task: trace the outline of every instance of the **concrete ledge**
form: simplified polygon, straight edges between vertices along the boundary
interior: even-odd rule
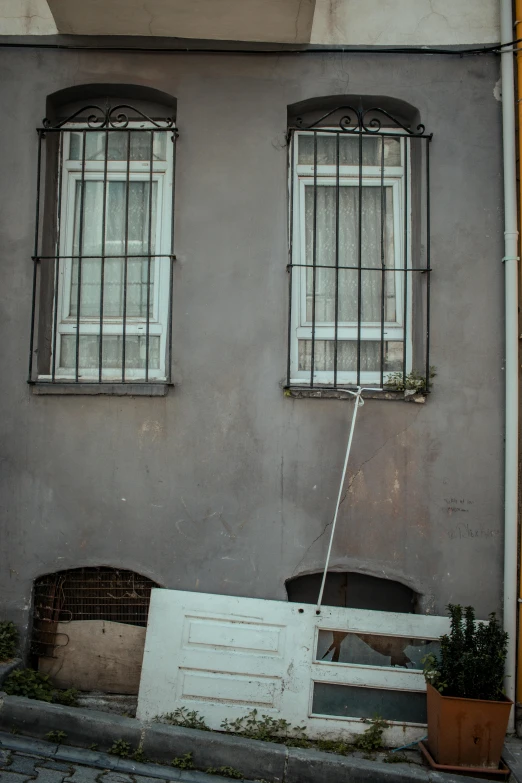
[[[19,658],[14,658],[14,659],[0,663],[0,687],[2,684],[12,671],[20,667],[23,661]]]
[[[153,760],[170,763],[174,757],[183,755],[188,752],[192,753],[195,766],[203,770],[212,767],[231,766],[241,772],[245,778],[262,779],[279,783],[283,781],[287,755],[287,747],[279,744],[246,739],[216,732],[211,732],[155,724],[145,729],[143,748],[145,755]]]
[[[393,764],[305,749],[289,748],[280,744],[257,741],[217,732],[209,732],[159,724],[147,724],[137,720],[106,713],[62,706],[0,693],[0,731],[9,732],[15,729],[18,734],[41,739],[51,730],[66,732],[68,746],[39,742],[32,745],[52,747],[55,758],[69,762],[113,769],[147,775],[165,780],[191,780],[187,775],[198,775],[164,766],[137,763],[127,759],[117,759],[104,753],[116,740],[123,739],[135,749],[141,746],[146,756],[153,761],[169,764],[175,757],[191,753],[196,767],[203,771],[210,767],[230,766],[242,773],[247,780],[262,780],[271,783],[480,783],[474,778],[439,773],[416,764],[399,763]],[[0,737],[0,745],[23,751],[23,737]],[[98,745],[99,751],[79,751],[94,743]],[[152,771],[142,771],[144,767]]]
[[[294,387],[290,386],[283,389],[285,396],[295,399],[336,399],[345,401],[349,401],[353,400],[353,396],[341,390],[337,390],[324,388],[308,388]],[[413,402],[419,404],[424,404],[427,400],[428,394],[422,393],[387,390],[383,392],[373,391],[371,389],[364,392],[364,400],[373,399],[383,401]]]
[[[166,396],[169,389],[169,384],[163,382],[121,383],[103,383],[87,382],[83,383],[67,382],[32,382],[31,387],[34,395],[102,395],[125,396]]]

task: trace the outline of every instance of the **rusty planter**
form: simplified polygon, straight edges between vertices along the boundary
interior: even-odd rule
[[[501,701],[494,701],[443,696],[428,683],[427,689],[428,739],[430,753],[439,765],[498,769],[510,713],[513,702],[506,698]]]

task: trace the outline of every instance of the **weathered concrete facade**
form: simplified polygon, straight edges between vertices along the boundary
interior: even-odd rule
[[[33,579],[43,574],[73,567],[103,564],[135,570],[170,588],[286,600],[285,579],[322,569],[347,438],[351,404],[340,400],[286,399],[280,385],[285,374],[288,295],[286,106],[311,97],[351,94],[386,95],[413,104],[434,140],[431,146],[432,303],[431,355],[438,374],[426,405],[369,399],[360,413],[331,567],[398,580],[421,593],[423,610],[440,613],[448,601],[474,604],[480,617],[500,608],[502,593],[503,372],[501,154],[499,64],[495,56],[468,58],[392,54],[216,55],[3,50],[2,107],[1,255],[2,415],[0,419],[2,454],[0,577],[3,614],[25,626],[29,620]],[[46,96],[69,86],[101,82],[146,85],[176,96],[179,137],[176,178],[176,254],[173,313],[173,388],[165,398],[34,396],[26,383],[31,297],[37,128],[46,112]]]

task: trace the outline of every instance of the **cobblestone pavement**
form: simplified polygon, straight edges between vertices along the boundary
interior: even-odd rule
[[[138,774],[126,774],[82,764],[56,760],[36,753],[34,755],[27,751],[22,752],[0,749],[0,783],[47,783],[172,783],[171,778],[151,777]],[[206,778],[210,781],[216,781],[215,776],[207,776],[200,773],[187,773],[179,775],[179,779],[188,781],[197,776]]]
[[[131,775],[101,770],[97,768],[53,760],[42,756],[34,755],[11,751],[0,750],[0,783],[25,783],[29,781],[37,781],[37,783],[161,783],[161,779],[136,775]]]

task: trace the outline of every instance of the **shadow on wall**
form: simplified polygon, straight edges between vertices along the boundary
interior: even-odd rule
[[[418,594],[410,588],[400,583],[395,581],[353,572],[329,572],[327,576],[323,600],[323,605],[381,611],[385,611],[405,613],[413,613],[418,612]],[[285,583],[289,602],[315,604],[318,598],[323,572],[292,578]]]

